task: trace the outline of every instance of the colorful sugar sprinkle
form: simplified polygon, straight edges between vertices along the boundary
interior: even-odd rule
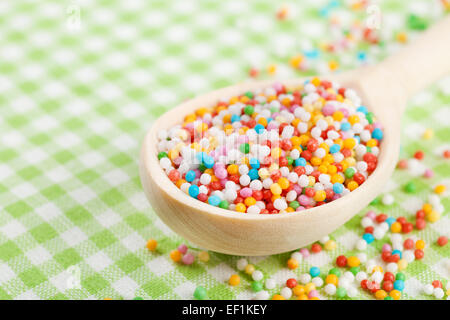
[[[288,88],[278,83],[270,87],[236,96],[223,98],[211,107],[203,107],[186,116],[183,123],[168,130],[161,130],[158,135],[159,162],[171,181],[189,196],[216,207],[249,214],[276,214],[303,210],[325,204],[344,196],[364,183],[377,166],[380,142],[383,138],[382,126],[366,108],[355,91],[323,79],[313,78],[297,88]],[[322,246],[318,244],[312,247],[313,252],[322,250]]]

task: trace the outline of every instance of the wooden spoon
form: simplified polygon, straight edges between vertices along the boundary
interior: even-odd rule
[[[197,200],[185,194],[172,183],[160,166],[157,157],[157,132],[182,122],[185,116],[201,106],[211,106],[221,98],[238,95],[250,90],[267,87],[273,84],[274,80],[242,83],[211,92],[182,103],[159,118],[146,135],[141,151],[140,164],[140,177],[146,194],[154,209],[164,223],[186,239],[203,248],[223,253],[250,256],[273,254],[294,250],[318,240],[331,233],[365,207],[381,192],[392,174],[397,162],[400,148],[400,121],[408,97],[450,71],[450,17],[446,17],[433,27],[422,34],[419,39],[377,65],[327,77],[326,78],[337,82],[346,87],[354,89],[362,98],[363,104],[372,111],[384,127],[384,137],[381,144],[377,168],[360,187],[341,198],[324,205],[303,211],[282,214],[266,215],[254,215],[235,212],[215,207]],[[304,79],[279,81],[288,86],[297,86],[303,83]]]

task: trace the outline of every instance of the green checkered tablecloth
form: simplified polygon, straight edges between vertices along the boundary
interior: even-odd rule
[[[281,4],[274,1],[152,0],[63,0],[21,1],[0,1],[0,299],[131,299],[138,296],[148,299],[191,299],[196,285],[204,285],[211,299],[253,298],[249,277],[242,273],[240,287],[232,288],[225,282],[236,269],[237,257],[213,253],[208,263],[196,261],[192,266],[176,265],[169,259],[169,252],[184,241],[159,220],[145,198],[138,174],[138,159],[140,144],[146,131],[156,117],[186,98],[247,79],[250,66],[261,69],[260,77],[270,77],[265,70],[271,64],[277,65],[276,77],[298,76],[325,70],[323,62],[337,61],[341,70],[361,65],[361,51],[369,62],[378,60],[401,45],[395,41],[394,32],[404,31],[412,37],[420,31],[411,31],[407,26],[411,13],[430,23],[443,13],[441,1],[379,1],[383,18],[380,30],[390,32],[381,46],[360,45],[338,54],[323,53],[302,73],[289,67],[289,58],[329,40],[332,35],[327,26],[329,15],[337,14],[348,20],[355,16],[364,19],[365,10],[350,10],[349,1],[288,1],[290,18],[281,22],[275,18]],[[385,189],[396,198],[392,206],[374,205],[369,208],[395,217],[403,215],[410,220],[437,183],[450,184],[450,163],[441,156],[442,150],[449,147],[450,127],[450,77],[412,98],[403,122],[402,157],[408,158],[419,148],[426,152],[424,163],[436,172],[433,178],[412,177],[407,171],[397,171]],[[420,292],[421,285],[439,279],[446,283],[449,276],[450,246],[439,247],[434,243],[439,235],[449,235],[450,223],[448,193],[441,198],[445,209],[441,220],[414,234],[428,243],[423,260],[412,263],[405,272],[407,277],[404,298],[431,299]],[[285,266],[290,253],[248,259],[266,276],[277,280],[277,288],[269,292],[277,293],[286,279],[300,274],[314,265],[327,272],[338,255],[355,253],[354,243],[363,232],[360,222],[365,210],[331,235],[337,242],[337,250],[310,255],[296,271],[289,271]],[[158,252],[150,253],[145,247],[148,238],[158,239]],[[370,258],[378,254],[383,241],[377,241],[366,250]],[[410,181],[415,181],[417,192],[412,195],[404,192],[403,185]],[[434,128],[434,137],[428,141],[420,138],[424,128]],[[357,298],[371,297],[361,291]],[[198,248],[189,244],[191,252],[198,252]]]

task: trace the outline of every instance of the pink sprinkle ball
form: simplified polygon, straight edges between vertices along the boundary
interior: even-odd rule
[[[182,260],[183,264],[187,265],[191,265],[194,261],[195,259],[194,255],[190,253],[185,253],[187,254],[183,255]]]
[[[222,168],[215,170],[215,176],[219,179],[225,179],[227,177],[227,173],[226,169]]]
[[[314,298],[320,297],[319,296],[318,291],[316,290],[311,290],[308,295],[308,297],[309,299]]]
[[[322,110],[323,114],[326,116],[331,116],[335,111],[335,110],[334,106],[330,104],[326,104]]]
[[[308,249],[306,248],[301,248],[299,252],[301,253],[304,258],[305,258],[309,257],[310,253]]]
[[[300,204],[303,206],[306,206],[310,204],[310,198],[305,195],[301,195],[298,199]]]
[[[247,187],[242,189],[241,188],[240,195],[245,198],[246,198],[251,196],[252,194],[252,189]]]
[[[302,193],[302,189],[298,184],[294,184],[293,189],[297,194],[301,194]]]
[[[392,249],[391,245],[390,245],[386,243],[382,246],[382,252],[391,252],[392,250]]]
[[[424,173],[424,177],[427,178],[432,178],[434,176],[434,172],[430,169],[426,169]]]
[[[184,244],[180,244],[182,245],[179,245],[177,249],[180,253],[185,254],[187,253],[188,249],[188,247]]]
[[[376,213],[375,212],[371,210],[372,211],[368,211],[366,214],[366,217],[370,218],[371,220],[375,220],[376,216]]]

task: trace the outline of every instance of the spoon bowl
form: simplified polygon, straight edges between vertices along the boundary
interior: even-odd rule
[[[158,132],[180,123],[187,114],[191,113],[200,106],[211,106],[221,98],[237,95],[260,88],[268,87],[275,81],[250,81],[211,92],[182,103],[160,117],[145,136],[140,155],[140,177],[146,195],[161,220],[174,231],[189,241],[205,249],[233,255],[254,256],[273,254],[294,250],[318,240],[331,233],[368,205],[383,189],[396,166],[400,147],[400,129],[401,117],[408,97],[435,80],[450,70],[450,59],[446,58],[450,50],[450,39],[443,41],[450,33],[450,17],[448,17],[426,32],[419,40],[377,65],[322,78],[334,81],[345,87],[354,89],[361,97],[364,105],[371,111],[383,126],[384,134],[380,147],[377,168],[361,186],[343,197],[324,205],[297,212],[269,215],[253,215],[236,212],[215,207],[197,200],[184,193],[172,183],[159,164],[157,156]],[[277,81],[288,87],[296,87],[304,83],[304,79]],[[438,49],[430,51],[428,47],[433,44]],[[416,63],[415,69],[410,67]]]

